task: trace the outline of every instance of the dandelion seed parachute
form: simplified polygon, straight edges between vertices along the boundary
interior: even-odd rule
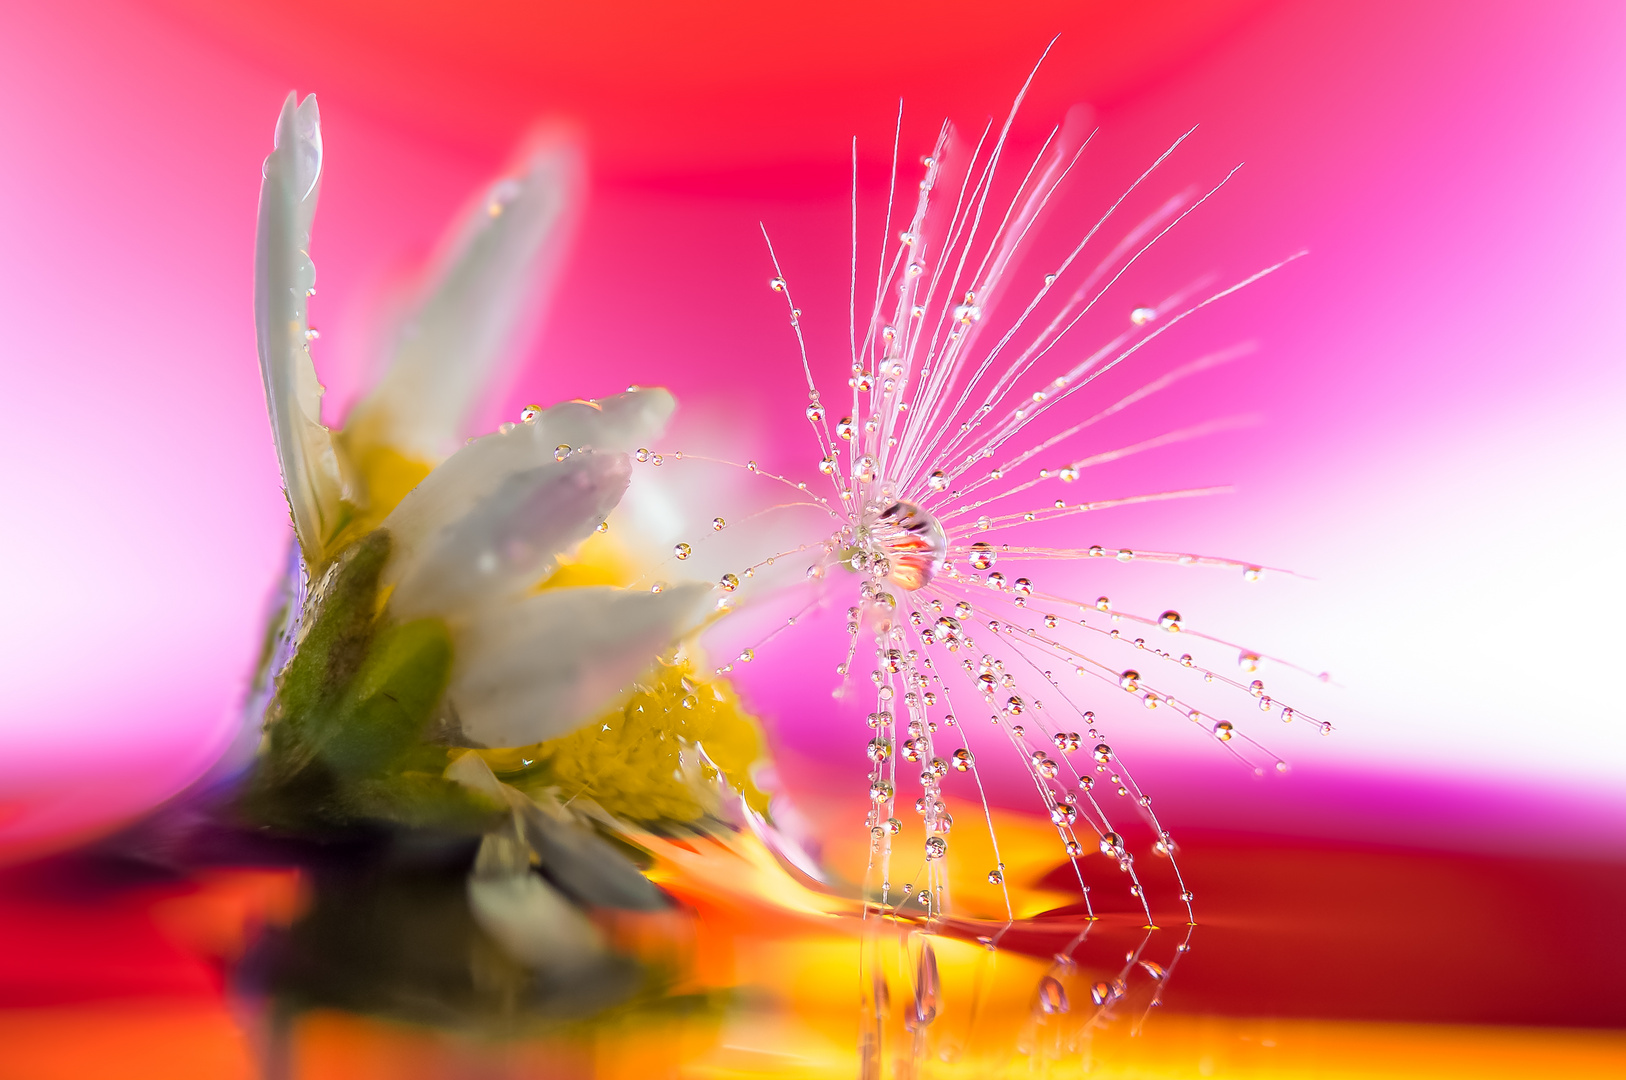
[[[1259,654],[1202,632],[1173,610],[1143,615],[1100,598],[1067,595],[1069,575],[1046,573],[1046,566],[1103,559],[1224,568],[1255,581],[1263,570],[1252,563],[1204,555],[1055,542],[1046,524],[1135,503],[1206,496],[1222,489],[1198,488],[1119,494],[1094,491],[1085,479],[1095,465],[1246,424],[1249,418],[1224,418],[1104,449],[1079,448],[1092,427],[1177,383],[1245,354],[1246,344],[1193,358],[1125,393],[1105,393],[1105,374],[1131,362],[1178,324],[1278,270],[1297,254],[1229,284],[1188,286],[1151,305],[1124,302],[1113,287],[1142,256],[1224,186],[1230,174],[1196,197],[1176,196],[1125,227],[1118,212],[1192,133],[1181,136],[1101,213],[1049,272],[1027,274],[1024,261],[1041,217],[1081,162],[1090,138],[1058,127],[1032,161],[1011,162],[1008,137],[1021,95],[1001,128],[988,125],[965,155],[945,122],[914,183],[896,165],[879,258],[859,248],[855,178],[850,372],[846,394],[816,384],[792,283],[764,229],[772,270],[769,287],[783,298],[807,383],[813,477],[806,481],[743,465],[768,490],[794,495],[762,512],[813,510],[825,531],[724,575],[720,607],[742,608],[800,590],[795,615],[739,653],[741,662],[766,652],[811,609],[846,606],[846,644],[836,696],[860,700],[869,711],[867,918],[918,923],[927,933],[970,933],[955,911],[946,869],[955,847],[950,795],[978,804],[996,862],[985,878],[1002,896],[1005,919],[976,938],[994,947],[1017,919],[980,768],[1005,751],[1027,775],[1054,830],[1086,919],[1095,919],[1098,890],[1119,881],[1150,932],[1161,912],[1194,924],[1192,896],[1177,866],[1177,845],[1108,738],[1125,703],[1192,721],[1255,771],[1285,767],[1234,720],[1208,714],[1208,687],[1223,688],[1286,720],[1316,721],[1274,701],[1251,675]],[[1162,964],[1144,957],[1145,939],[1118,973],[1084,994],[1103,1016],[1126,997],[1126,979],[1151,972],[1154,1005],[1185,944]],[[1154,898],[1128,833],[1150,833],[1148,852],[1166,863],[1174,894]],[[1065,1008],[1064,970],[1090,931],[1088,924],[1059,955],[1039,998],[1052,1012]],[[879,1043],[885,986],[866,984],[869,1054]],[[918,848],[900,848],[910,804],[920,822]],[[1217,649],[1240,655],[1241,679],[1206,657]],[[709,538],[695,535],[678,546],[677,559],[698,558]],[[858,295],[864,263],[874,267],[874,293]],[[1087,346],[1084,333],[1108,325],[1107,341]],[[882,966],[876,944],[865,952],[877,980]],[[1202,660],[1169,643],[1190,640]]]

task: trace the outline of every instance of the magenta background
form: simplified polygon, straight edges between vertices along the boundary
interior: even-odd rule
[[[1272,738],[1298,768],[1289,780],[1255,785],[1184,731],[1156,759],[1172,814],[1335,835],[1396,831],[1429,845],[1548,845],[1617,852],[1626,842],[1615,790],[1626,766],[1620,707],[1621,494],[1626,155],[1626,9],[1613,3],[1277,3],[1100,111],[1099,174],[1079,198],[1113,189],[1192,122],[1204,127],[1175,164],[1179,181],[1203,182],[1241,159],[1248,167],[1169,253],[1167,282],[1213,268],[1229,278],[1307,246],[1311,258],[1205,318],[1165,361],[1248,337],[1261,351],[1169,405],[1184,421],[1238,410],[1264,413],[1265,425],[1136,462],[1121,478],[1238,484],[1234,497],[1122,517],[1123,543],[1174,543],[1300,569],[1316,582],[1153,578],[1116,586],[1116,595],[1177,596],[1183,611],[1335,674],[1340,686],[1304,690],[1342,729],[1336,739]],[[252,345],[251,256],[258,173],[281,97],[293,86],[322,95],[328,167],[316,230],[318,355],[334,420],[364,381],[368,310],[432,243],[456,205],[503,161],[500,146],[451,143],[378,106],[310,85],[308,72],[235,50],[173,13],[109,1],[9,10],[0,18],[0,275],[4,545],[0,665],[0,840],[16,849],[112,821],[176,789],[206,765],[228,731],[288,534]],[[810,140],[800,160],[603,169],[573,259],[520,387],[492,407],[487,427],[528,401],[613,392],[629,382],[668,384],[686,405],[673,446],[731,425],[743,453],[806,473],[798,380],[755,223],[768,221],[819,344],[845,338],[846,142]],[[796,693],[751,686],[790,759],[848,752],[851,737]],[[898,75],[918,144],[939,110],[934,87]],[[844,94],[833,80],[827,107],[873,133],[876,93]],[[1069,100],[1061,63],[1040,72],[1050,99]],[[866,202],[884,180],[866,146]],[[1024,64],[1005,63],[1013,90]]]

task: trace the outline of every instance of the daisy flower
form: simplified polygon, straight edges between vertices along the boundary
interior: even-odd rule
[[[324,162],[317,102],[288,97],[264,168],[256,256],[256,317],[261,370],[296,543],[282,610],[274,620],[249,715],[256,745],[238,811],[260,830],[332,843],[379,834],[440,852],[428,864],[376,855],[317,873],[317,901],[276,963],[272,983],[308,999],[409,1013],[429,999],[468,1010],[522,1000],[557,1015],[599,1007],[639,984],[586,914],[596,908],[654,912],[669,905],[619,838],[627,821],[693,826],[715,808],[718,789],[761,805],[748,771],[760,751],[756,729],[726,687],[695,672],[681,645],[716,607],[709,582],[630,589],[603,532],[631,479],[631,452],[659,435],[675,406],[667,391],[637,388],[600,400],[527,407],[516,421],[457,445],[469,409],[503,360],[561,237],[579,182],[579,161],[569,145],[541,142],[480,198],[457,226],[378,383],[337,432],[323,425],[307,307],[316,282],[309,246]]]

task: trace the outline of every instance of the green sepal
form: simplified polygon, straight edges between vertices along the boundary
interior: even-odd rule
[[[389,534],[379,529],[358,541],[327,574],[310,601],[309,626],[279,680],[277,696],[268,723],[268,765],[272,780],[283,780],[304,769],[333,731],[339,704],[367,656],[376,621],[379,577],[391,550]]]
[[[448,680],[452,654],[450,635],[439,619],[427,618],[385,628],[374,637],[365,659],[333,715],[331,725],[317,749],[321,757],[341,778],[376,776],[419,743]]]
[[[508,808],[465,786],[445,778],[441,773],[445,766],[446,754],[441,750],[437,771],[399,771],[388,775],[355,780],[342,787],[343,811],[352,820],[386,821],[410,827],[449,830],[478,834],[497,826],[510,812]]]

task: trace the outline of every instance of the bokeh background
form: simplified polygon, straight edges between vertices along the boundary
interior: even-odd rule
[[[1210,873],[1252,890],[1257,933],[1192,981],[1197,1002],[1254,1013],[1626,1026],[1626,941],[1614,921],[1626,900],[1626,720],[1621,703],[1626,367],[1626,64],[1626,8],[1611,2],[1161,0],[1157,2],[532,4],[517,0],[268,2],[67,0],[7,6],[0,18],[0,378],[0,551],[0,857],[15,861],[104,831],[198,776],[227,740],[289,534],[254,353],[251,255],[260,164],[286,91],[319,93],[328,157],[316,232],[318,360],[335,423],[374,370],[377,323],[453,213],[538,120],[573,125],[589,150],[592,192],[542,332],[475,428],[487,430],[529,401],[603,395],[632,382],[670,385],[686,408],[673,442],[710,440],[803,474],[799,377],[757,226],[767,222],[832,373],[843,363],[850,139],[857,137],[861,202],[872,214],[883,194],[899,96],[905,154],[922,152],[943,115],[973,129],[1004,107],[1054,35],[1013,139],[1030,147],[1075,103],[1090,106],[1101,129],[1079,200],[1097,207],[1185,128],[1202,125],[1171,167],[1182,184],[1245,169],[1181,236],[1167,273],[1237,275],[1306,247],[1311,257],[1202,320],[1164,361],[1245,338],[1258,352],[1167,406],[1179,418],[1250,411],[1262,424],[1158,457],[1144,468],[1184,483],[1234,482],[1235,495],[1123,518],[1124,540],[1238,555],[1303,573],[1304,579],[1160,581],[1147,595],[1334,677],[1302,688],[1340,729],[1331,739],[1270,732],[1295,771],[1262,783],[1187,732],[1148,735],[1143,780],[1177,822],[1210,837]],[[780,753],[782,782],[816,817],[830,782],[817,762],[848,749],[797,696],[751,687]],[[1295,932],[1343,950],[1320,975],[1295,969]]]

